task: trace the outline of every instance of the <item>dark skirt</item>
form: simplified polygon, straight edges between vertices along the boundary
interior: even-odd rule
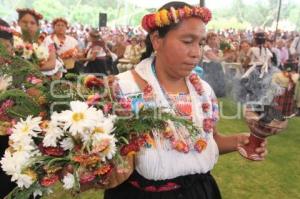
[[[104,199],[169,199],[221,199],[221,195],[215,180],[210,173],[190,175],[178,177],[174,179],[167,180],[163,180],[155,181],[146,179],[134,171],[130,178],[122,184],[115,188],[106,190],[104,195]]]
[[[215,93],[217,97],[224,97],[226,93],[226,89],[225,78],[224,72],[221,64],[216,62],[212,62],[208,63],[204,62],[203,65],[204,74],[203,79],[211,86]]]
[[[4,171],[3,171],[1,167],[0,168],[0,180],[1,184],[0,193],[0,197],[1,199],[3,198],[7,195],[14,189],[16,185],[16,184],[10,181],[11,177],[6,175]],[[8,136],[0,136],[0,160],[3,157],[5,150],[8,146]]]
[[[105,58],[101,59],[97,59],[93,61],[89,61],[86,67],[85,66],[85,71],[83,72],[88,73],[95,73],[103,75],[108,75],[109,71],[108,73],[107,63],[107,59]]]

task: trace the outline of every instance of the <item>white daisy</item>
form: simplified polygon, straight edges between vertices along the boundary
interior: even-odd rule
[[[61,147],[66,151],[68,150],[72,150],[74,147],[74,143],[72,138],[69,137],[64,139],[60,142]]]
[[[12,180],[15,181],[16,181],[16,182],[18,186],[18,187],[23,188],[23,187],[28,188],[33,184],[34,180],[31,176],[24,174],[15,174],[14,176],[13,174]]]
[[[66,189],[70,189],[74,187],[75,183],[75,179],[74,175],[73,175],[70,173],[69,173],[65,176],[64,177],[62,181],[63,183],[63,187]]]
[[[25,121],[23,119],[15,125],[13,129],[13,133],[20,134],[28,135],[34,137],[36,137],[38,133],[42,131],[39,125],[41,122],[41,117],[36,117],[28,116]]]
[[[93,135],[92,142],[92,151],[96,153],[100,153],[100,156],[102,156],[102,160],[105,161],[105,158],[110,159],[112,159],[116,152],[116,143],[117,141],[113,135],[102,133],[97,133]]]
[[[6,150],[4,156],[1,160],[0,162],[1,164],[1,168],[5,171],[7,175],[11,175],[12,176],[21,173],[22,169],[26,167],[28,164],[28,159],[30,158],[30,154],[28,153],[22,152],[18,152],[12,153],[8,150]]]
[[[87,129],[93,129],[98,119],[97,118],[98,115],[96,109],[92,107],[88,107],[88,106],[85,102],[75,101],[70,102],[71,110],[67,110],[62,112],[59,116],[59,120],[63,122],[64,122],[64,130],[68,130],[73,136],[75,136],[82,133]]]
[[[102,121],[97,123],[94,130],[94,133],[101,133],[110,134],[114,129],[114,123],[116,116],[109,116],[108,118],[104,118]]]
[[[62,129],[58,127],[58,125],[56,121],[50,121],[46,129],[43,130],[46,132],[45,136],[43,140],[43,145],[46,147],[56,147],[57,145],[57,140],[62,137],[64,133]]]

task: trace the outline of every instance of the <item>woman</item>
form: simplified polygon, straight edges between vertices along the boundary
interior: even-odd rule
[[[205,8],[196,8],[182,2],[171,2],[162,7],[158,13],[146,15],[143,19],[143,27],[149,33],[146,40],[147,51],[143,56],[143,60],[133,70],[118,74],[118,83],[122,96],[131,96],[135,93],[139,94],[144,91],[145,100],[152,99],[159,106],[164,107],[173,113],[192,120],[195,125],[202,127],[203,131],[198,133],[204,137],[207,148],[200,153],[192,147],[188,150],[181,151],[178,145],[174,145],[162,134],[153,134],[154,143],[152,147],[144,147],[135,157],[135,170],[128,180],[116,187],[105,191],[104,199],[143,199],[154,198],[167,199],[171,198],[200,199],[217,199],[221,198],[217,184],[210,173],[220,154],[236,151],[238,146],[248,142],[248,135],[240,134],[225,137],[219,134],[214,126],[218,116],[217,102],[213,91],[209,85],[198,77],[192,70],[198,62],[201,56],[200,50],[202,41],[205,37],[205,25],[211,18],[210,11]],[[182,145],[194,139],[189,135],[182,135],[179,130],[173,132],[182,138]],[[266,153],[264,146],[257,149],[259,154],[264,157]]]
[[[140,61],[142,48],[141,47],[138,42],[138,41],[137,37],[133,36],[129,41],[130,44],[126,46],[126,48],[122,59],[119,59],[119,63],[118,66],[119,70],[124,71],[130,69]]]
[[[109,60],[114,54],[108,49],[107,45],[104,40],[102,40],[99,32],[95,30],[92,30],[89,34],[89,41],[86,52],[86,58],[80,59],[87,61],[86,63],[86,67],[85,72],[88,73],[98,73],[103,75],[107,75],[111,72],[108,69],[107,64]]]
[[[52,25],[54,32],[50,35],[45,38],[46,43],[54,43],[57,55],[63,60],[65,67],[68,71],[69,72],[73,72],[75,64],[75,60],[77,53],[79,49],[78,42],[74,37],[65,34],[68,27],[68,23],[65,19],[61,18],[57,18],[52,21]]]
[[[1,19],[0,20],[0,44],[4,46],[8,51],[11,55],[13,52],[13,31],[6,22]],[[0,198],[3,198],[16,186],[15,183],[11,182],[10,177],[5,174],[1,167],[0,168],[0,177],[1,185],[0,194]],[[0,130],[0,158],[3,157],[5,151],[8,146],[8,136],[5,135],[6,132],[2,132],[2,127]]]
[[[222,53],[219,47],[220,46],[220,42],[217,34],[211,32],[207,34],[206,42],[207,46],[206,44],[203,49],[204,53],[203,58],[204,80],[206,80],[213,89],[215,92],[217,97],[221,97],[225,96],[225,80],[223,68],[222,69],[221,62],[225,60],[226,60],[232,56],[231,54],[227,54],[227,55],[223,57]]]
[[[244,70],[245,71],[249,68],[250,58],[248,56],[249,51],[251,47],[250,43],[246,40],[242,40],[244,41],[241,41],[240,46],[240,50],[238,56],[238,62],[241,63]]]
[[[55,49],[54,46],[53,42],[51,43],[45,42],[44,43],[43,38],[39,37],[40,36],[39,27],[40,26],[39,22],[43,17],[42,15],[31,9],[17,9],[18,15],[18,23],[21,29],[22,33],[20,36],[20,38],[16,38],[16,40],[21,40],[25,45],[29,44],[33,45],[32,44],[36,43],[40,46],[45,46],[45,49],[48,50],[48,58],[40,62],[39,61],[40,69],[45,75],[50,76],[60,75],[60,71],[62,66],[56,59]]]

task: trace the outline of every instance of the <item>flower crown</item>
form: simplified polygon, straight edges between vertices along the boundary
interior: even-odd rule
[[[52,26],[55,26],[56,23],[61,22],[65,23],[67,27],[68,25],[67,19],[66,21],[65,19],[60,17],[61,18],[57,18],[52,21]]]
[[[142,20],[142,26],[148,33],[161,27],[167,26],[173,23],[177,23],[182,20],[186,18],[193,17],[197,17],[199,18],[206,24],[211,20],[212,16],[211,11],[208,9],[204,7],[193,7],[191,8],[187,6],[182,7],[184,8],[180,8],[176,9],[172,7],[168,10],[167,9],[163,9],[155,13],[145,15]]]
[[[0,25],[0,31],[6,32],[9,33],[13,33],[14,31],[9,27]]]
[[[39,13],[33,9],[26,8],[20,9],[19,8],[16,10],[19,14],[23,13],[27,13],[30,14],[36,18],[38,20],[39,20],[43,19],[43,15]]]

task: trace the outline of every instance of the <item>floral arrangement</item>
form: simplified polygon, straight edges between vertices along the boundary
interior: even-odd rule
[[[228,41],[224,40],[223,39],[220,43],[220,50],[224,53],[228,52],[232,50],[234,50],[234,48],[232,44]]]
[[[78,52],[76,48],[71,48],[73,49],[70,49],[60,54],[60,58],[65,59],[71,58],[75,56]]]
[[[176,137],[173,130],[175,126],[188,132],[192,137],[196,138],[200,129],[194,126],[191,121],[173,115],[142,100],[140,95],[129,98],[119,95],[119,89],[113,78],[100,78],[93,75],[79,76],[72,74],[67,74],[62,82],[52,85],[39,71],[37,66],[17,56],[11,56],[6,53],[4,48],[0,45],[0,71],[3,88],[0,93],[0,129],[3,135],[9,135],[10,146],[6,151],[0,162],[2,168],[18,186],[9,194],[8,198],[20,199],[28,198],[32,195],[36,196],[51,193],[51,187],[58,182],[63,184],[64,189],[70,190],[74,193],[79,193],[85,185],[90,185],[90,187],[105,186],[108,182],[113,171],[121,173],[129,170],[129,162],[125,159],[145,147],[155,147],[152,131],[159,132],[169,139],[174,149],[184,153],[191,150],[186,143]],[[206,146],[205,140],[199,139],[195,144],[194,149],[200,153]],[[190,80],[198,87],[197,92],[202,93],[202,86],[197,84],[198,80],[193,76]],[[145,99],[151,92],[151,88],[147,87],[142,95],[146,95]],[[209,121],[205,126],[209,128]]]
[[[182,20],[186,18],[193,17],[199,17],[204,23],[208,23],[211,20],[212,16],[210,10],[204,7],[196,7],[196,6],[191,8],[186,6],[182,8],[176,9],[172,7],[171,6],[170,10],[163,9],[155,13],[149,14],[144,16],[142,20],[142,26],[147,32],[151,32],[156,29],[160,27],[167,26],[173,23],[177,23]]]
[[[32,43],[24,42],[24,41],[21,37],[15,36],[14,37],[14,48],[17,55],[22,57],[27,60],[30,60],[35,63],[41,63],[45,61],[49,58],[49,49],[45,45],[37,43]]]

